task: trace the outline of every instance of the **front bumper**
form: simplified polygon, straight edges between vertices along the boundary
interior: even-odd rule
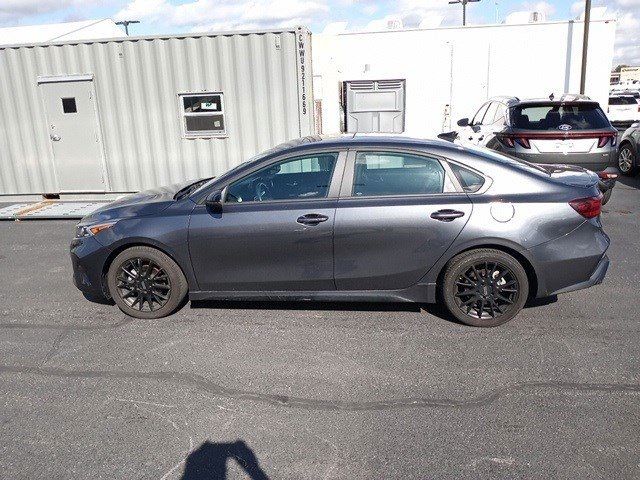
[[[70,254],[73,270],[73,280],[74,284],[88,299],[99,302],[108,302],[110,297],[107,291],[103,276],[103,267],[110,253],[110,249],[102,245],[94,237],[84,237],[82,238],[75,238],[71,243],[70,250]]]

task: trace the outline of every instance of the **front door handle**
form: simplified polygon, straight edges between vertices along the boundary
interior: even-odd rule
[[[317,225],[320,223],[327,221],[329,217],[325,215],[312,213],[297,217],[297,223],[305,225]]]
[[[441,221],[450,222],[457,218],[464,216],[464,212],[459,211],[451,209],[442,209],[444,210],[439,210],[430,214],[431,218]]]

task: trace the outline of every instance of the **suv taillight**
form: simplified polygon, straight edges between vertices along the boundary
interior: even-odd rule
[[[529,150],[531,147],[528,139],[522,136],[515,135],[511,134],[502,134],[498,136],[499,141],[504,145],[510,148],[515,148],[515,141],[524,148]]]
[[[612,147],[616,145],[617,138],[617,134],[616,134],[612,132],[606,134],[598,137],[598,148],[600,148],[605,147],[608,142],[610,138],[611,140],[611,145]]]
[[[601,213],[602,201],[603,196],[601,194],[594,197],[590,197],[582,198],[570,201],[569,203],[573,209],[577,211],[579,214],[588,219],[597,217]]]

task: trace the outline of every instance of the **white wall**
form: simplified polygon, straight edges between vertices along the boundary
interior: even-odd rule
[[[476,109],[489,97],[501,95],[517,96],[521,98],[546,97],[552,93],[579,92],[583,24],[578,22],[554,22],[517,25],[501,25],[339,34],[337,35],[313,35],[313,61],[316,84],[322,85],[321,95],[317,90],[315,100],[322,99],[323,134],[340,132],[340,82],[353,80],[406,79],[406,135],[431,138],[449,127],[449,122],[445,117],[445,105],[451,104],[451,123],[462,117],[471,117]],[[601,20],[591,23],[586,94],[603,104],[607,102],[615,32],[615,21]]]

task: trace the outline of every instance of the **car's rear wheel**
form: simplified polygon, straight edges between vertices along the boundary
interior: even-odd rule
[[[626,176],[634,176],[638,173],[638,169],[637,160],[635,157],[635,153],[633,149],[630,144],[626,143],[620,149],[618,155],[618,167],[621,173]]]
[[[110,294],[117,305],[124,313],[135,318],[152,319],[162,318],[173,313],[184,303],[188,289],[187,281],[179,266],[169,256],[154,248],[143,246],[136,246],[123,251],[115,257],[108,270],[107,279]]]
[[[478,249],[465,252],[455,257],[448,263],[443,276],[441,292],[446,307],[455,318],[468,325],[482,327],[493,327],[507,322],[516,316],[524,306],[529,292],[529,284],[526,272],[518,260],[503,251],[492,249]]]

